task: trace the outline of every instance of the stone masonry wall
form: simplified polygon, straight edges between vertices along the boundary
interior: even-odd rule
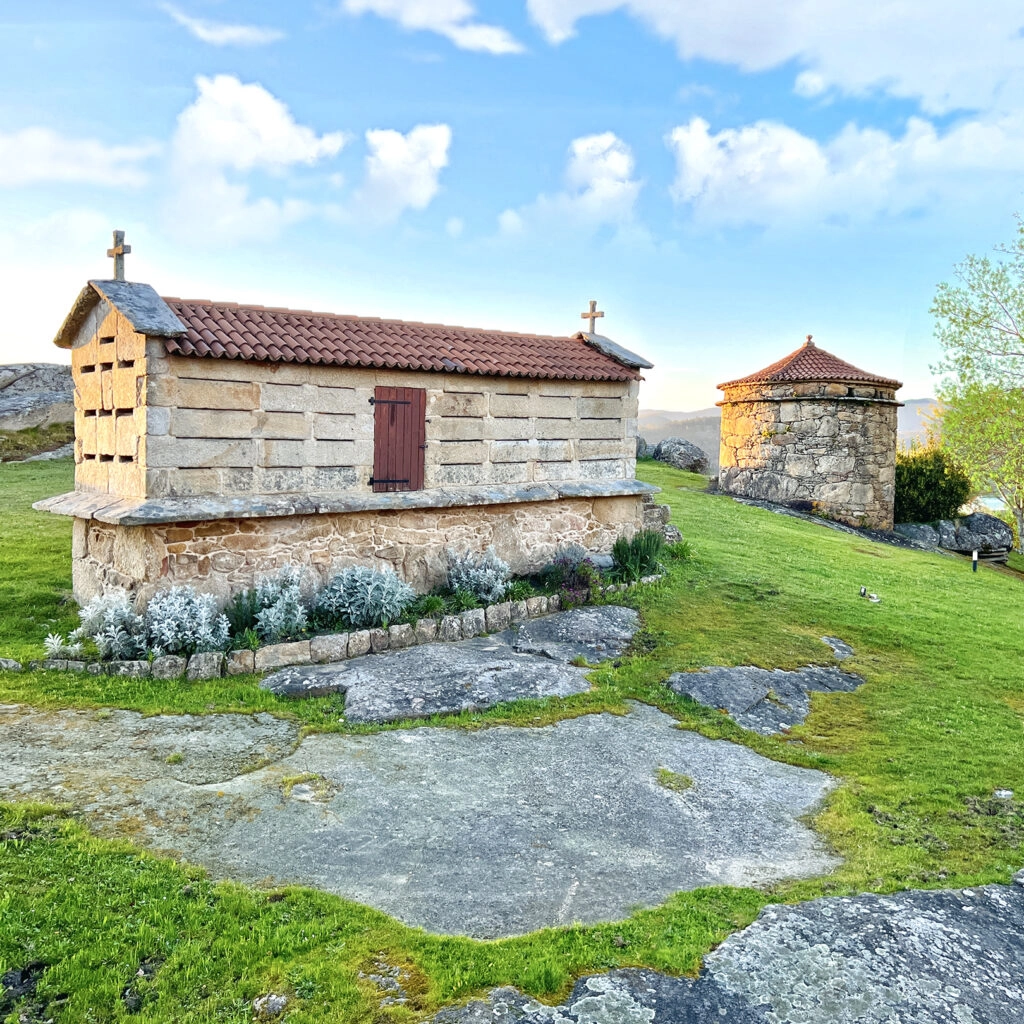
[[[634,476],[638,383],[630,382],[543,381],[359,368],[251,363],[239,360],[168,357],[159,341],[149,340],[142,400],[146,406],[145,485],[146,497],[231,496],[368,491],[373,465],[373,408],[369,402],[376,386],[417,387],[427,389],[425,473],[424,489],[458,485],[629,479]]]
[[[898,404],[893,390],[860,385],[817,382],[779,385],[739,385],[727,389],[722,403],[720,488],[728,493],[820,511],[850,525],[889,530],[893,524],[893,513]]]
[[[639,495],[451,508],[291,516],[130,527],[106,525],[95,520],[74,519],[73,552],[73,594],[80,604],[116,588],[125,588],[144,604],[159,589],[186,583],[226,601],[232,593],[253,585],[257,578],[289,563],[309,568],[311,583],[324,583],[334,571],[352,564],[389,566],[422,592],[444,580],[444,549],[483,551],[489,545],[519,573],[534,571],[550,560],[559,545],[578,542],[594,552],[607,552],[620,534],[631,535],[643,526],[643,499]]]

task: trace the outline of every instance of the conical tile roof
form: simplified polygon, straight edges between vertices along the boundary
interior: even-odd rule
[[[860,369],[815,345],[809,334],[805,344],[776,362],[752,374],[717,385],[721,389],[742,384],[800,382],[843,382],[873,384],[897,389],[902,386],[901,382],[876,375]]]

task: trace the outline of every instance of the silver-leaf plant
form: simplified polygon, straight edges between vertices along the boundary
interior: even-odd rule
[[[415,591],[389,568],[379,571],[363,566],[351,566],[335,575],[317,597],[316,611],[323,619],[346,622],[350,626],[358,629],[374,627],[393,622],[415,598]]]
[[[275,643],[300,633],[307,626],[308,617],[301,591],[302,571],[295,566],[287,565],[274,576],[261,578],[257,585],[257,597],[261,610],[257,613],[256,627],[260,637],[264,642]]]
[[[145,618],[149,648],[157,656],[170,654],[181,655],[226,649],[230,639],[230,627],[226,615],[218,612],[215,598],[209,594],[199,594],[191,586],[176,586],[158,593],[152,598],[146,610]]]
[[[499,602],[506,593],[511,572],[510,566],[497,555],[493,547],[488,547],[483,554],[475,555],[471,552],[459,553],[451,549],[446,550],[447,566],[447,584],[451,591],[464,590],[474,594],[479,600],[489,603]]]

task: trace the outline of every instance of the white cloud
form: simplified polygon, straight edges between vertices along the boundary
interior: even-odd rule
[[[822,75],[813,71],[803,71],[797,75],[794,84],[794,92],[798,95],[808,98],[817,97],[826,91],[828,84]]]
[[[245,173],[260,169],[281,176],[294,165],[311,165],[338,154],[346,141],[342,131],[319,135],[312,129],[297,123],[286,105],[258,84],[244,84],[232,76],[220,75],[212,79],[200,76],[196,80],[199,96],[180,114],[172,145],[172,171],[176,185],[171,207],[173,223],[178,232],[187,232],[201,227],[206,233],[231,241],[256,240],[274,236],[284,227],[312,214],[312,204],[291,198],[251,198],[248,182],[229,179],[228,172]]]
[[[779,122],[763,121],[713,134],[707,121],[698,117],[672,131],[667,140],[676,157],[677,175],[671,191],[678,202],[690,205],[698,222],[729,225],[781,225],[835,219],[862,219],[884,214],[900,214],[964,197],[964,185],[976,184],[982,174],[989,188],[995,174],[1013,180],[1024,171],[1024,118],[1019,116],[965,121],[940,134],[933,124],[921,118],[910,118],[902,136],[849,124],[835,137],[823,144]]]
[[[448,154],[452,133],[447,124],[417,125],[406,134],[393,130],[372,130],[365,133],[369,151],[366,161],[364,181],[356,198],[362,212],[372,219],[387,221],[395,219],[406,209],[424,210],[440,189],[439,174],[448,163]]]
[[[499,219],[499,227],[504,234],[520,233],[529,223],[541,226],[566,226],[592,231],[603,224],[623,225],[630,220],[642,183],[633,178],[634,158],[630,147],[611,132],[575,138],[570,145],[565,175],[566,189],[554,195],[541,195],[532,203],[518,211],[506,210]]]
[[[579,19],[623,9],[649,26],[657,35],[674,42],[682,59],[698,58],[733,65],[744,71],[762,71],[794,62],[820,77],[821,81],[853,95],[880,89],[896,96],[918,99],[926,111],[943,112],[955,109],[1014,109],[1024,96],[1024,41],[1020,0],[988,0],[981,8],[955,0],[905,0],[899,3],[855,3],[850,0],[719,0],[716,4],[661,0],[526,0],[530,14],[552,43],[559,43],[574,35]]]
[[[446,221],[445,228],[447,234],[453,238],[458,238],[463,234],[465,226],[464,221],[458,217],[451,217]]]
[[[0,187],[17,187],[46,182],[82,183],[121,187],[136,187],[145,183],[147,176],[140,165],[160,150],[158,144],[108,145],[92,139],[69,139],[47,128],[32,127],[11,133],[0,133]]]
[[[203,42],[217,46],[256,46],[269,44],[281,40],[285,34],[279,30],[243,24],[234,24],[215,22],[192,17],[170,4],[162,4],[162,9],[176,22],[196,38]]]
[[[213,78],[197,76],[198,97],[179,117],[174,143],[177,159],[190,164],[205,164],[245,171],[255,168],[279,171],[296,164],[311,165],[324,158],[338,155],[345,142],[344,132],[333,132],[319,136],[310,128],[297,123],[286,105],[259,84],[244,84],[234,76],[219,75]]]
[[[523,52],[523,46],[504,28],[475,21],[476,8],[467,0],[343,0],[342,7],[348,14],[359,15],[368,12],[396,22],[403,28],[410,31],[425,30],[440,34],[462,49],[499,55]]]

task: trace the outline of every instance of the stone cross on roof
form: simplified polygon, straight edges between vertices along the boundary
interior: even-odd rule
[[[107,250],[107,256],[114,258],[114,280],[121,281],[125,281],[124,262],[124,255],[131,253],[131,246],[124,243],[125,232],[122,230],[113,230],[113,247]]]
[[[597,304],[596,300],[590,300],[589,305],[589,312],[585,312],[581,313],[581,319],[589,319],[590,323],[589,330],[591,334],[595,333],[595,320],[605,316],[604,312],[597,311]]]

